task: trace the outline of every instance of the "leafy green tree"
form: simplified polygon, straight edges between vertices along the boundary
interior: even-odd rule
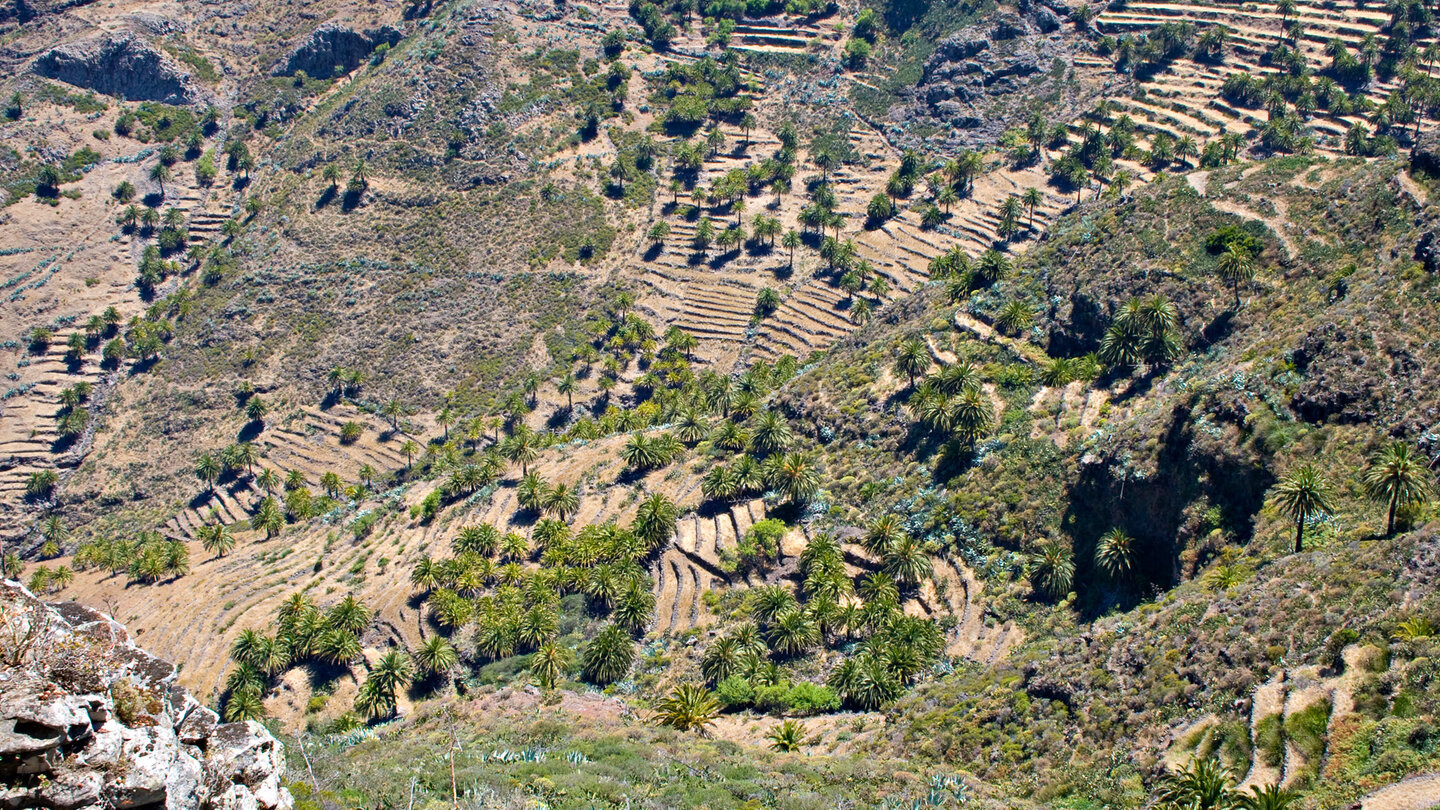
[[[1398,510],[1422,504],[1433,492],[1433,480],[1424,459],[1416,452],[1411,444],[1400,440],[1395,440],[1384,445],[1370,458],[1362,478],[1362,483],[1368,497],[1387,506],[1387,535],[1394,535],[1395,519]]]

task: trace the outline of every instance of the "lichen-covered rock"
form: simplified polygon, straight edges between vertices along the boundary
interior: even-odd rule
[[[57,46],[36,59],[32,69],[39,75],[129,101],[157,101],[178,105],[198,102],[201,96],[188,72],[176,61],[134,34],[119,33]]]
[[[218,716],[174,682],[175,668],[134,645],[122,626],[102,614],[76,604],[46,605],[16,583],[0,584],[0,786],[0,807],[99,808],[164,807],[168,810],[287,810],[294,804],[283,784],[284,748],[264,727],[252,722],[220,724]]]
[[[293,75],[302,70],[312,77],[326,78],[345,74],[355,69],[382,44],[392,45],[400,40],[400,32],[389,25],[372,30],[359,31],[332,23],[327,23],[314,30],[309,38],[295,48],[283,64],[274,69],[275,75]]]

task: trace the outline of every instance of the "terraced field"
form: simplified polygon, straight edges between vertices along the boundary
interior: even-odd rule
[[[147,306],[134,283],[142,252],[150,240],[143,232],[120,230],[113,219],[122,206],[110,195],[116,184],[128,179],[144,194],[157,191],[146,179],[155,149],[119,139],[103,143],[61,130],[54,135],[58,146],[68,137],[100,151],[101,159],[68,188],[80,194],[53,207],[29,197],[13,204],[0,247],[0,271],[8,279],[0,288],[0,354],[6,367],[5,393],[0,402],[0,545],[27,547],[40,542],[32,532],[45,499],[26,499],[25,486],[31,473],[56,470],[62,481],[83,461],[113,389],[134,367],[130,357],[109,370],[101,365],[101,348]],[[158,203],[160,210],[176,208],[184,215],[193,245],[220,238],[220,224],[229,217],[239,195],[228,187],[201,188],[185,164],[177,164],[176,177]],[[83,434],[62,440],[57,430],[61,391],[81,383],[90,385],[90,399],[81,405],[89,412],[89,426]],[[86,332],[85,323],[113,306],[120,319],[110,331]],[[50,329],[49,345],[36,348],[27,338],[35,327]],[[86,343],[78,357],[67,357],[67,342],[76,334]],[[162,296],[176,289],[180,280],[172,278],[156,292]],[[42,106],[35,115],[48,114]]]
[[[1266,111],[1237,108],[1220,96],[1220,85],[1233,73],[1246,73],[1256,77],[1285,69],[1269,63],[1268,53],[1281,42],[1299,51],[1309,69],[1319,72],[1331,65],[1327,47],[1334,39],[1344,43],[1352,54],[1359,54],[1371,37],[1383,43],[1390,15],[1381,9],[1299,1],[1294,12],[1287,15],[1270,6],[1230,2],[1171,3],[1146,1],[1112,6],[1101,13],[1095,22],[1102,32],[1115,35],[1147,33],[1161,24],[1183,22],[1194,24],[1201,31],[1222,25],[1228,31],[1218,59],[1202,62],[1184,56],[1142,83],[1148,94],[1143,99],[1115,97],[1116,110],[1132,115],[1143,131],[1209,140],[1229,131],[1249,138],[1266,123]],[[1353,124],[1364,120],[1354,115],[1336,115],[1319,108],[1307,117],[1321,151],[1340,152],[1345,134]],[[1359,90],[1371,103],[1380,104],[1399,86],[1394,79],[1384,80],[1375,77]],[[1286,27],[1299,24],[1299,39],[1288,37]],[[1414,45],[1423,50],[1434,38],[1415,38]]]

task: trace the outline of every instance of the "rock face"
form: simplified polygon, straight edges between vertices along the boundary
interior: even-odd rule
[[[328,22],[316,29],[307,40],[293,50],[284,64],[275,68],[274,75],[293,75],[302,70],[312,77],[327,78],[345,74],[355,69],[381,44],[393,45],[401,39],[398,29],[388,26],[362,32]]]
[[[1428,173],[1433,176],[1440,177],[1440,130],[1432,129],[1421,134],[1412,148],[1411,159],[1411,165],[1412,171]]]
[[[38,18],[58,14],[75,7],[91,4],[96,0],[0,0],[0,23],[25,23]]]
[[[98,38],[59,46],[41,55],[32,68],[39,75],[129,101],[157,101],[179,105],[194,103],[201,97],[189,74],[174,61],[137,36],[130,34],[111,34]]]
[[[913,103],[908,109],[892,108],[890,118],[899,120],[918,119],[968,132],[967,139],[991,139],[1012,126],[1023,125],[1029,113],[1017,100],[1042,97],[1057,99],[1063,106],[1079,106],[1083,99],[1069,97],[1077,92],[1066,80],[1075,51],[1084,38],[1062,27],[1061,13],[1066,13],[1063,4],[1050,6],[1025,2],[1020,5],[1021,13],[998,11],[982,23],[959,30],[938,43],[923,69],[922,78],[913,92]]]
[[[74,603],[47,605],[13,581],[0,584],[0,807],[95,808],[163,808],[174,810],[288,810],[294,803],[281,782],[284,772],[284,747],[262,726],[253,722],[221,724],[217,716],[174,682],[175,668],[132,644],[124,628],[106,616]]]

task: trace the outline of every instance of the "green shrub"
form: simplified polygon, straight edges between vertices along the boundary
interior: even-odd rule
[[[1309,767],[1313,769],[1318,767],[1325,750],[1327,729],[1332,706],[1329,700],[1321,700],[1286,717],[1284,721],[1284,731],[1287,739],[1305,759]]]
[[[732,675],[717,684],[715,694],[721,703],[726,709],[735,710],[746,708],[754,704],[756,695],[754,688],[747,679],[739,675]]]
[[[1284,731],[1282,725],[1281,715],[1277,713],[1268,715],[1257,722],[1255,726],[1255,745],[1261,755],[1262,760],[1268,767],[1279,767],[1283,761],[1284,753]]]

